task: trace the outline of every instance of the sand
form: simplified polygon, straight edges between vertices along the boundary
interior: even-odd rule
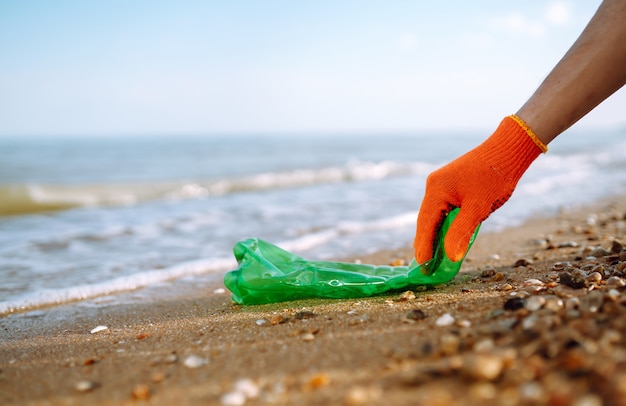
[[[100,298],[85,302],[61,305],[0,318],[0,404],[204,404],[228,405],[285,404],[312,405],[426,404],[431,405],[494,404],[524,404],[583,405],[617,404],[626,397],[626,298],[623,289],[626,253],[621,260],[616,240],[624,242],[626,199],[620,195],[592,206],[567,210],[554,216],[538,218],[504,232],[480,234],[459,275],[448,284],[411,293],[350,300],[306,300],[248,307],[233,304],[220,281],[166,290],[154,301],[154,292],[141,302],[142,291],[128,293],[130,300]],[[387,264],[412,257],[409,248],[357,258],[366,263]],[[582,268],[584,288],[566,287],[563,271],[575,275]],[[92,334],[97,326],[108,327]]]

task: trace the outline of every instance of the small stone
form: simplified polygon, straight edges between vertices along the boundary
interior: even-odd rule
[[[240,392],[231,392],[223,395],[220,400],[223,405],[230,406],[241,406],[245,404],[247,399],[245,395],[246,394],[244,394]]]
[[[239,392],[244,394],[247,398],[252,399],[258,397],[260,390],[259,386],[252,380],[247,378],[239,379],[235,384],[235,392]]]
[[[449,326],[451,325],[455,322],[455,318],[451,315],[449,313],[445,313],[436,320],[436,325],[439,326]]]
[[[621,278],[617,276],[611,276],[606,282],[606,286],[610,288],[621,288],[625,286],[626,286],[626,282]]]
[[[159,383],[164,381],[167,377],[167,375],[165,372],[161,371],[157,371],[153,373],[152,373],[150,377],[151,381],[155,383]]]
[[[526,299],[518,297],[512,297],[505,302],[504,307],[505,310],[515,311],[524,308],[526,304]]]
[[[199,357],[195,355],[189,355],[184,361],[184,365],[188,368],[193,369],[198,368],[208,363],[206,359]]]
[[[545,305],[546,301],[544,297],[540,296],[533,296],[529,298],[528,298],[525,306],[528,310],[533,312],[538,310],[542,308]]]
[[[471,327],[472,324],[470,320],[466,320],[467,319],[463,320],[459,320],[457,323],[458,326],[463,328],[467,328]]]
[[[363,314],[363,315],[358,316],[350,318],[350,319],[348,322],[348,324],[352,326],[362,324],[367,322],[368,320],[369,322],[369,317],[367,314]]]
[[[557,312],[564,307],[564,303],[562,299],[556,296],[550,295],[548,295],[544,297],[545,299],[545,303],[544,308],[551,311],[556,312]]]
[[[504,367],[504,363],[501,357],[491,354],[484,354],[468,354],[463,359],[462,372],[469,377],[478,380],[493,381],[499,377]]]
[[[580,298],[581,306],[581,310],[592,312],[596,312],[600,310],[604,303],[604,295],[602,292],[594,290],[588,294]]]
[[[132,391],[132,397],[133,399],[142,400],[146,400],[150,398],[151,394],[149,386],[145,384],[138,384],[136,385],[135,385]]]
[[[295,319],[300,320],[310,319],[311,318],[316,317],[316,314],[311,311],[307,310],[302,311],[298,312],[294,315]]]
[[[616,302],[620,297],[620,293],[618,290],[614,289],[610,289],[607,293],[606,296],[608,299],[614,302]]]
[[[563,272],[559,274],[559,283],[574,289],[580,289],[585,287],[588,283],[586,277],[582,271],[579,270],[575,270],[570,273],[568,272]]]
[[[169,354],[163,357],[163,363],[168,364],[172,364],[178,361],[178,358],[176,354]]]
[[[225,289],[223,288],[218,288],[213,291],[214,294],[221,294],[225,293]]]
[[[495,276],[496,274],[496,270],[493,268],[486,268],[488,269],[484,269],[481,273],[481,277],[485,278]]]
[[[610,255],[611,252],[601,247],[599,247],[594,249],[593,249],[590,254],[592,256],[597,258],[599,257],[603,257],[609,255]]]
[[[586,290],[580,289],[573,289],[565,285],[563,285],[559,284],[555,289],[554,287],[554,292],[558,297],[563,298],[580,297],[586,294]]]
[[[255,324],[259,326],[263,326],[263,325],[267,324],[268,321],[265,319],[259,319],[257,320],[256,320]]]
[[[282,324],[286,323],[289,319],[281,314],[276,314],[271,317],[270,322],[273,325]]]
[[[524,267],[528,266],[532,264],[532,261],[529,260],[524,258],[521,258],[514,263],[513,267]]]
[[[621,253],[624,248],[623,249],[623,245],[620,241],[616,240],[613,240],[610,251],[616,254],[617,254]]]
[[[500,281],[504,279],[504,274],[502,272],[498,272],[494,275],[493,279],[495,282]]]
[[[373,386],[369,385],[367,386],[357,386],[350,389],[348,391],[344,398],[344,403],[349,406],[354,406],[376,404],[379,399],[383,396],[383,392],[382,388],[376,385]]]
[[[390,266],[394,267],[406,265],[406,264],[405,260],[400,258],[395,258],[397,259],[393,259],[389,264]]]
[[[569,241],[565,242],[562,242],[557,245],[557,248],[573,248],[578,247],[578,243],[574,241]]]
[[[482,352],[487,353],[492,351],[495,347],[495,343],[492,338],[488,337],[483,337],[485,338],[482,338],[474,344],[473,350],[476,352]]]
[[[513,290],[513,286],[512,285],[507,283],[508,284],[504,284],[501,288],[502,291],[508,291]]]
[[[457,353],[460,347],[460,339],[458,335],[452,334],[444,334],[440,339],[440,347],[443,354],[448,355],[453,355]]]
[[[597,284],[601,282],[602,280],[602,275],[600,272],[594,271],[586,277],[587,281],[588,281],[591,283],[595,283]]]
[[[415,294],[411,291],[410,290],[404,292],[399,296],[397,300],[398,302],[411,301],[415,299],[416,298]]]
[[[77,382],[74,386],[74,387],[78,392],[82,392],[82,393],[91,391],[97,388],[98,385],[94,382],[87,380],[82,380]]]
[[[406,318],[410,320],[414,320],[416,321],[425,319],[428,316],[420,309],[412,309],[407,313]]]
[[[323,373],[319,373],[319,374],[314,375],[308,382],[306,386],[311,389],[317,389],[326,386],[330,383],[330,378],[327,374]]]
[[[312,333],[308,332],[301,335],[301,339],[306,342],[312,341],[315,339],[315,335]]]
[[[595,394],[584,394],[579,398],[574,400],[571,404],[573,406],[601,406],[604,404],[602,398],[599,396]]]
[[[103,325],[101,325],[96,327],[91,330],[91,334],[94,334],[99,332],[108,330],[108,327]]]

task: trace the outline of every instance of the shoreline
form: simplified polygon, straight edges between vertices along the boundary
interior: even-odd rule
[[[620,333],[626,333],[626,316],[618,305],[568,316],[565,304],[570,299],[558,296],[561,285],[554,264],[570,262],[581,268],[592,264],[586,259],[595,247],[610,250],[614,238],[624,243],[625,196],[615,196],[586,207],[572,209],[499,232],[480,234],[456,278],[443,286],[414,292],[415,297],[395,295],[345,300],[314,299],[255,306],[232,305],[229,292],[220,293],[221,280],[187,285],[188,290],[164,289],[156,301],[148,288],[115,295],[128,297],[129,302],[102,297],[0,317],[0,404],[135,404],[146,399],[152,404],[182,403],[187,404],[389,404],[393,403],[438,404],[500,404],[504,392],[512,405],[530,401],[536,405],[554,400],[555,393],[571,404],[576,397],[609,401],[617,393],[626,395],[626,355]],[[358,257],[364,263],[388,264],[399,259],[407,261],[412,254],[409,247]],[[555,343],[561,343],[558,334],[565,335],[586,358],[568,348],[550,347],[543,331],[523,327],[532,324],[533,316]],[[594,291],[609,295],[609,277],[625,279],[614,273],[601,276]],[[595,382],[603,377],[601,367],[586,359],[596,359],[607,368],[605,379],[617,392]],[[626,302],[623,285],[615,278],[615,303]],[[568,293],[583,303],[593,290],[575,289]],[[503,308],[513,296],[527,304],[514,310]],[[544,304],[536,311],[527,305],[530,297],[543,297]],[[561,306],[550,314],[546,305],[554,297],[560,298]],[[618,266],[596,258],[606,271]],[[108,329],[92,334],[91,330],[103,324]],[[446,326],[445,313],[455,320]],[[613,351],[608,355],[603,352],[605,346]]]

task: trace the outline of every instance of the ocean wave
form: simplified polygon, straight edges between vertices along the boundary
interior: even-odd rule
[[[436,165],[418,162],[412,163],[387,161],[379,162],[350,161],[346,165],[313,169],[300,169],[288,171],[263,173],[245,176],[199,181],[159,182],[135,184],[88,184],[70,185],[44,184],[0,185],[0,216],[19,215],[68,209],[78,207],[133,205],[142,202],[161,199],[179,200],[220,196],[236,193],[304,187],[332,183],[357,182],[383,179],[396,176],[425,175],[434,169]]]

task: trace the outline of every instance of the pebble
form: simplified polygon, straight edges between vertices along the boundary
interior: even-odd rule
[[[139,384],[135,385],[132,391],[131,395],[133,399],[142,400],[146,400],[150,398],[151,394],[151,392],[149,386],[145,384]]]
[[[469,354],[463,357],[463,364],[461,369],[464,375],[477,380],[493,381],[499,377],[504,367],[504,363],[502,358],[493,354]]]
[[[596,312],[600,310],[604,303],[604,294],[599,291],[593,291],[588,294],[580,298],[581,306],[581,310],[592,312]]]
[[[316,317],[316,314],[311,311],[307,310],[302,311],[298,312],[294,315],[295,319],[300,320],[310,319],[311,318]]]
[[[270,322],[272,325],[283,324],[290,320],[289,319],[281,314],[276,314],[271,317]]]
[[[259,395],[260,391],[259,387],[253,380],[246,378],[240,379],[235,383],[235,391],[243,393],[247,398],[255,398]]]
[[[621,278],[617,276],[611,276],[611,277],[607,279],[606,284],[607,287],[612,288],[620,288],[626,286],[626,282]]]
[[[529,260],[524,258],[521,258],[514,263],[513,267],[524,267],[528,266],[532,264],[532,261]]]
[[[184,365],[188,368],[193,369],[198,368],[208,363],[206,359],[199,357],[195,355],[189,355],[184,361]]]
[[[505,302],[504,307],[505,310],[515,311],[524,308],[526,305],[526,299],[519,297],[512,297]]]
[[[221,398],[221,402],[223,405],[232,406],[239,406],[244,405],[247,400],[245,395],[243,393],[237,392],[231,392],[224,394]]]
[[[485,278],[495,276],[496,274],[496,270],[493,268],[486,268],[488,269],[484,269],[481,273],[481,277]]]
[[[349,406],[377,404],[377,402],[383,395],[383,389],[379,386],[376,385],[372,386],[357,386],[349,389],[344,398],[344,403]]]
[[[404,292],[398,297],[397,301],[401,302],[406,301],[411,301],[415,299],[416,299],[415,293],[409,290]]]
[[[158,371],[151,374],[150,378],[152,382],[157,383],[163,382],[167,377],[167,375],[165,372],[161,371]]]
[[[624,248],[622,243],[621,242],[617,240],[613,240],[610,250],[612,252],[618,254],[622,252]]]
[[[550,310],[554,312],[557,312],[564,307],[564,303],[562,299],[556,296],[551,295],[547,295],[543,298],[545,298],[545,303],[544,308]]]
[[[95,334],[102,331],[108,330],[108,327],[103,325],[101,325],[96,327],[91,330],[91,334]]]
[[[74,387],[78,392],[82,392],[82,393],[91,391],[97,388],[98,385],[95,382],[87,380],[82,380],[77,382],[74,386]]]
[[[301,335],[301,339],[306,342],[312,341],[315,339],[315,335],[312,333],[308,332]]]
[[[439,343],[441,351],[446,355],[451,355],[456,354],[459,350],[461,341],[458,335],[452,334],[445,334],[440,337]]]
[[[233,406],[237,406],[244,405],[248,399],[253,399],[259,396],[260,390],[259,386],[255,382],[250,379],[245,378],[239,380],[235,383],[233,391],[225,394],[221,397],[221,403],[224,405]]]
[[[445,313],[436,320],[436,325],[439,326],[449,326],[455,323],[455,318],[451,315],[449,313]]]
[[[584,288],[587,284],[586,276],[583,271],[579,270],[575,270],[570,273],[568,272],[563,272],[559,274],[559,283],[574,289],[579,289]]]
[[[609,300],[614,301],[614,302],[618,300],[620,296],[620,292],[618,290],[614,289],[610,289],[607,293],[606,295]]]
[[[422,320],[426,318],[428,316],[420,309],[412,309],[407,313],[406,318],[409,320]]]
[[[542,308],[545,304],[546,303],[546,299],[542,296],[533,296],[529,298],[528,298],[525,305],[526,309],[533,312],[538,310]]]
[[[255,321],[256,325],[261,326],[266,324],[267,322],[267,320],[265,319],[259,319]]]
[[[587,276],[586,280],[592,283],[600,283],[602,280],[602,274],[599,272],[595,271],[593,272]]]

